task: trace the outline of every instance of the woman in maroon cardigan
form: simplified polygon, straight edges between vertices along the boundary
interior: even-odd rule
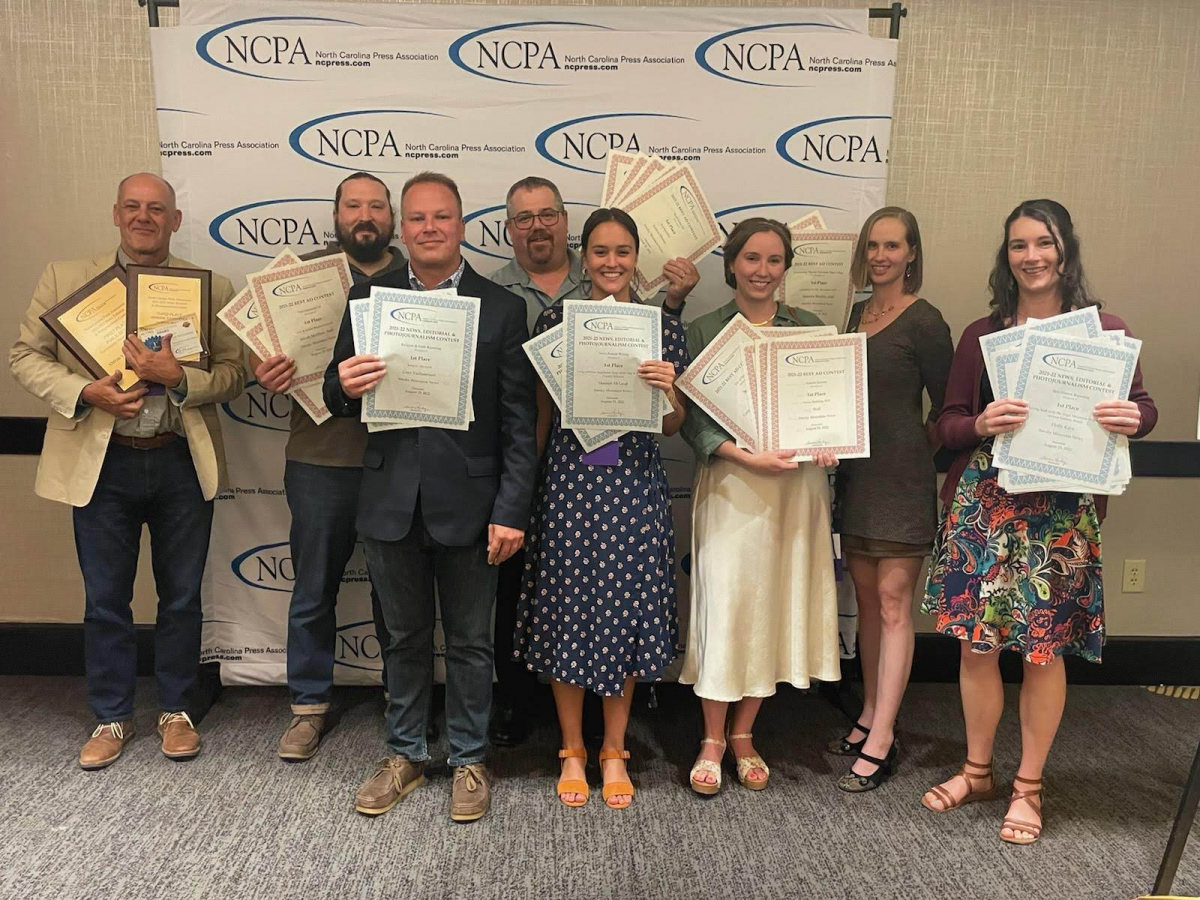
[[[992,314],[969,325],[957,346],[938,430],[943,445],[959,452],[942,488],[943,509],[922,611],[937,614],[937,630],[961,640],[960,688],[967,734],[967,762],[954,776],[924,794],[922,804],[939,813],[997,795],[991,763],[994,739],[1005,701],[996,651],[1005,647],[1022,653],[1024,677],[1020,697],[1022,756],[1000,837],[1010,843],[1031,844],[1041,833],[1041,774],[1062,714],[1067,689],[1062,654],[1070,653],[1099,663],[1104,636],[1099,524],[1105,513],[1105,498],[1088,494],[1051,492],[1011,494],[999,487],[992,459],[993,437],[1020,428],[1028,414],[1025,401],[992,397],[979,340],[985,334],[1096,303],[1085,284],[1077,238],[1068,211],[1055,201],[1042,199],[1022,202],[1006,219],[1004,239],[990,277]],[[1128,399],[1101,402],[1093,413],[1107,431],[1139,438],[1153,430],[1158,411],[1143,386],[1139,366]],[[1103,329],[1129,331],[1120,317],[1101,314]]]

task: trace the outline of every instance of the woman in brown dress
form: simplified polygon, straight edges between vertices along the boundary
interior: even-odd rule
[[[949,328],[936,308],[917,296],[922,282],[922,251],[918,224],[912,213],[898,207],[885,207],[872,214],[863,225],[851,270],[857,288],[872,284],[872,295],[852,308],[847,331],[867,334],[871,458],[841,461],[838,476],[838,503],[842,546],[858,602],[859,649],[864,681],[864,707],[856,724],[846,736],[830,745],[831,752],[858,758],[837,785],[846,792],[872,791],[890,776],[896,756],[894,724],[910,674],[914,643],[912,610],[915,586],[936,530],[936,476],[933,461],[933,427],[943,402],[953,351]],[[927,392],[933,408],[927,418],[922,416],[923,394]]]

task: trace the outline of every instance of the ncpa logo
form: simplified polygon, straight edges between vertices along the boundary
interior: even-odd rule
[[[577,171],[603,175],[606,156],[612,150],[653,153],[655,146],[668,146],[679,141],[678,126],[667,126],[667,122],[698,121],[689,117],[662,113],[640,112],[624,112],[586,116],[557,123],[539,133],[535,141],[537,152],[550,162]]]
[[[776,152],[786,161],[801,168],[821,174],[837,177],[861,179],[886,179],[891,121],[891,116],[848,116],[823,119],[799,125],[782,134],[776,141]]]
[[[290,420],[292,401],[290,397],[266,391],[255,379],[247,382],[244,392],[237,398],[221,405],[221,409],[230,419],[243,425],[286,433],[290,432]]]
[[[273,259],[284,247],[290,247],[299,252],[323,247],[327,240],[332,240],[332,198],[280,198],[253,202],[221,213],[210,222],[208,231],[212,240],[229,250],[264,259]]]
[[[794,31],[805,29],[826,33],[830,31],[853,32],[849,28],[828,23],[812,22],[785,22],[742,28],[720,33],[702,42],[695,51],[695,58],[700,67],[711,74],[733,81],[756,86],[793,87],[804,86],[798,76],[805,72],[802,43]]]
[[[236,557],[231,564],[232,573],[241,581],[252,588],[275,592],[291,592],[295,579],[295,572],[288,541],[255,546]]]
[[[375,630],[373,620],[365,620],[338,626],[335,639],[334,658],[335,664],[352,668],[379,672],[382,668],[382,651]]]
[[[268,80],[293,81],[315,80],[308,77],[317,58],[316,50],[308,47],[296,26],[319,24],[355,25],[356,23],[340,19],[306,16],[270,16],[244,19],[208,31],[197,40],[196,53],[205,63],[230,73]]]
[[[509,260],[512,256],[512,246],[505,224],[507,214],[505,204],[501,204],[474,211],[464,216],[466,236],[462,246],[481,255],[500,260]],[[590,211],[597,204],[563,201],[569,215],[568,246],[578,250],[582,225]]]
[[[366,171],[380,173],[411,173],[415,164],[403,165],[402,160],[416,160],[415,151],[426,151],[431,140],[436,144],[436,137],[429,133],[432,120],[453,118],[443,114],[417,110],[393,109],[339,111],[303,122],[290,132],[288,142],[293,151],[310,161],[348,171]]]
[[[514,84],[558,86],[564,66],[571,62],[568,51],[560,43],[558,47],[546,32],[581,29],[612,30],[605,26],[573,21],[553,21],[548,20],[511,23],[472,31],[455,40],[449,47],[449,55],[454,64],[470,74],[489,79]]]

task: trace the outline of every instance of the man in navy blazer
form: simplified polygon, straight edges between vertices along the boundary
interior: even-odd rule
[[[461,198],[453,180],[430,171],[413,177],[402,188],[400,231],[410,259],[407,267],[374,280],[374,286],[416,290],[456,288],[461,295],[481,298],[472,400],[475,418],[467,432],[422,427],[372,432],[363,457],[363,476],[356,523],[392,641],[386,651],[389,756],[356,794],[356,810],[369,815],[383,814],[423,781],[433,664],[434,584],[436,579],[446,645],[446,725],[454,776],[450,818],[470,822],[483,816],[491,805],[489,775],[483,764],[491,699],[493,664],[491,620],[499,564],[522,549],[529,520],[536,465],[534,373],[521,347],[528,337],[524,301],[476,273],[461,256],[460,245],[465,235]],[[359,416],[362,396],[385,378],[386,364],[379,357],[355,354],[348,308],[324,383],[324,399],[334,416]],[[353,288],[350,299],[368,296],[369,286]]]

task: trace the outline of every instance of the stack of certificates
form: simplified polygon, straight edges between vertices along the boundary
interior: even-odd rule
[[[867,383],[866,338],[862,334],[838,335],[834,326],[755,328],[739,313],[697,357],[678,382],[678,387],[735,439],[737,446],[753,452],[787,449],[796,451],[796,461],[811,460],[818,451],[829,451],[841,458],[864,458],[870,455]]]
[[[645,361],[662,359],[662,325],[660,308],[613,301],[611,297],[603,301],[567,300],[563,303],[564,321],[527,342],[523,347],[554,403],[560,409],[563,429],[573,430],[585,452],[590,453],[632,431],[662,433],[662,420],[673,411],[662,392],[651,387],[638,376],[638,366]]]
[[[857,239],[855,233],[829,232],[820,213],[815,209],[788,225],[792,240],[793,262],[780,285],[776,297],[777,302],[809,311],[841,333],[846,327],[853,296],[851,270]]]
[[[620,208],[629,214],[638,226],[640,247],[633,285],[643,297],[651,296],[668,283],[662,269],[668,261],[682,256],[694,263],[720,244],[723,235],[691,165],[666,161],[657,156],[611,151],[607,157],[601,206]]]
[[[318,425],[331,415],[321,397],[324,374],[331,358],[345,310],[352,279],[346,256],[340,253],[304,262],[286,249],[262,271],[247,276],[247,285],[217,316],[262,360],[279,355],[289,356],[297,367],[288,392]]]
[[[1104,430],[1093,417],[1094,406],[1101,401],[1128,398],[1142,343],[1118,331],[1103,331],[1096,307],[1089,307],[982,336],[980,341],[994,397],[1024,400],[1029,406],[1027,419],[1019,429],[997,436],[993,450],[1000,486],[1011,493],[1050,491],[1102,494],[1122,494],[1131,476],[1127,437]]]
[[[456,295],[456,290],[415,291],[372,286],[370,297],[349,301],[355,353],[379,356],[388,367],[384,380],[363,396],[361,419],[371,431],[427,427],[467,431],[474,418],[472,395],[478,333],[480,299]]]

